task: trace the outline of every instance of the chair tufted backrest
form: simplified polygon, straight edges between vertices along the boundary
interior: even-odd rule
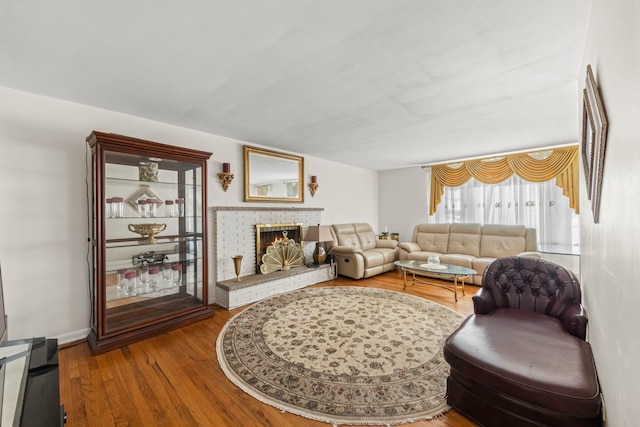
[[[576,304],[581,304],[581,292],[579,283],[574,273],[557,264],[544,260],[525,257],[512,256],[500,258],[489,265],[484,272],[481,287],[490,290],[497,308],[513,308],[537,312],[560,318],[567,307]]]

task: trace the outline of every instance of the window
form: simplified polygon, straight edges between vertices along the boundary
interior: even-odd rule
[[[438,209],[434,215],[428,217],[429,223],[471,223],[494,224],[518,224],[537,229],[538,246],[579,246],[579,218],[569,206],[567,197],[563,195],[561,188],[555,185],[555,180],[540,182],[532,182],[526,181],[516,175],[514,175],[498,184],[484,184],[473,179],[458,187],[445,187],[445,191]]]

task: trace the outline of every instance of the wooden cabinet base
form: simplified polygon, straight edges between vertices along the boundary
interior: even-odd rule
[[[203,307],[202,309],[196,310],[179,317],[159,323],[154,323],[144,327],[139,327],[130,331],[107,336],[98,339],[93,329],[87,339],[91,349],[94,355],[104,353],[148,338],[162,334],[181,327],[209,318],[214,316],[213,311],[207,307]]]

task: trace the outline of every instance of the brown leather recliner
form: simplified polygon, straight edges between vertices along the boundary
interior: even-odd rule
[[[488,266],[483,275],[482,286],[473,298],[475,314],[471,315],[445,342],[444,355],[451,369],[447,384],[447,403],[483,426],[601,426],[601,399],[596,370],[590,345],[585,341],[587,317],[581,303],[580,285],[572,272],[556,264],[543,260],[520,257],[506,257],[498,259]]]

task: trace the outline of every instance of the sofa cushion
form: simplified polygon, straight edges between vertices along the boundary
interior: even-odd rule
[[[451,254],[459,254],[470,255],[476,257],[480,256],[481,227],[482,228],[481,224],[474,224],[454,223],[456,224],[451,224],[450,229],[447,252]]]
[[[600,410],[600,397],[595,367],[590,345],[577,337],[568,334],[561,322],[556,318],[539,313],[515,309],[497,309],[486,315],[472,315],[446,340],[444,348],[445,357],[452,368],[490,389],[500,390],[501,394],[550,410],[578,417],[596,417]]]
[[[375,250],[368,250],[361,253],[364,259],[365,269],[378,266],[384,264],[384,254]]]
[[[474,284],[481,284],[482,274],[491,263],[496,260],[496,258],[488,257],[480,257],[473,260],[471,268],[475,270],[479,273],[478,275],[480,280],[474,280]]]
[[[356,249],[362,249],[361,247],[360,240],[356,234],[355,226],[351,224],[338,224],[336,225],[332,225],[332,228],[335,233],[336,240],[339,246],[343,246],[352,247]]]
[[[355,232],[360,242],[360,246],[362,250],[368,250],[376,247],[376,242],[377,238],[370,225],[365,223],[358,223],[354,225]]]
[[[440,262],[444,264],[449,264],[467,268],[472,268],[473,261],[475,258],[474,256],[461,254],[444,254],[440,256]]]
[[[422,251],[441,253],[447,253],[448,242],[449,238],[449,230],[450,224],[419,224],[414,231],[414,240],[420,247]]]
[[[417,251],[415,252],[411,252],[406,255],[406,259],[408,260],[421,261],[427,262],[428,258],[431,256],[436,256],[440,257],[444,254],[437,252],[421,251]]]
[[[397,250],[394,248],[389,248],[380,247],[366,251],[366,253],[372,252],[376,252],[380,254],[382,257],[382,263],[386,264],[388,263],[392,263],[397,260]]]
[[[511,256],[525,251],[527,241],[525,237],[527,228],[523,225],[501,225],[489,224],[483,226],[480,247],[480,257],[489,257],[498,258],[506,256]]]

